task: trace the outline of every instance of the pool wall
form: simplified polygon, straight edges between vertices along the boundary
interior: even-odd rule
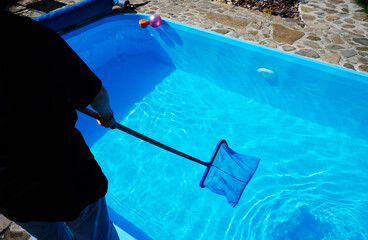
[[[160,29],[149,29],[162,46],[166,46],[166,51],[176,66],[184,71],[193,73],[213,80],[221,87],[244,95],[259,102],[266,103],[283,110],[290,114],[347,132],[352,135],[367,138],[368,133],[361,130],[362,125],[368,121],[368,114],[367,110],[368,102],[368,75],[326,63],[287,53],[281,51],[236,39],[208,31],[200,30],[166,20]],[[267,69],[273,72],[273,76],[265,76],[259,73],[259,69]],[[207,53],[203,56],[203,49]]]
[[[333,65],[325,63],[236,39],[212,32],[199,29],[165,19],[159,28],[140,28],[138,24],[139,19],[148,19],[149,15],[137,14],[122,14],[107,17],[95,23],[91,23],[64,36],[91,68],[96,69],[114,59],[117,65],[124,62],[116,62],[117,56],[126,61],[132,62],[138,58],[144,72],[147,65],[161,62],[190,73],[210,79],[222,88],[239,93],[257,101],[272,105],[300,118],[307,119],[339,130],[358,137],[367,138],[368,133],[360,129],[368,119],[368,89],[367,85],[368,75]],[[147,79],[143,86],[150,85],[149,90],[155,85]],[[92,47],[88,44],[89,40],[95,42]],[[75,35],[82,36],[76,39]],[[96,58],[104,60],[96,61]]]
[[[103,81],[104,86],[108,90],[111,101],[111,105],[118,120],[128,114],[136,102],[138,102],[175,69],[175,65],[170,57],[155,38],[152,37],[151,33],[140,28],[136,21],[139,16],[127,15],[130,20],[126,21],[114,21],[109,17],[99,20],[99,24],[93,23],[64,34],[62,36],[84,61]],[[108,131],[95,125],[95,120],[85,116],[84,114],[79,114],[79,120],[76,125],[82,132],[87,142],[90,146]],[[139,73],[140,77],[136,77],[136,69],[140,69]],[[121,14],[112,17],[114,19]],[[122,76],[116,79],[116,75]],[[165,68],[160,67],[165,64]]]

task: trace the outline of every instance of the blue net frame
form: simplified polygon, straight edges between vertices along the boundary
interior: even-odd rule
[[[245,188],[251,179],[258,167],[260,159],[255,157],[237,153],[228,147],[227,141],[222,140],[218,143],[210,162],[208,162],[207,168],[204,173],[201,180],[200,185],[201,188],[207,188],[215,193],[226,196],[228,202],[231,206],[236,207]]]

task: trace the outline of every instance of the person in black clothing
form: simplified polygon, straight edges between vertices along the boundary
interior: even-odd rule
[[[77,119],[76,110],[81,110],[90,105],[101,116],[99,124],[112,129],[116,123],[110,107],[107,93],[99,79],[58,34],[31,19],[14,15],[0,9],[0,27],[1,31],[0,44],[0,128],[1,135],[0,154],[0,213],[17,223],[38,239],[76,239],[101,240],[118,239],[116,231],[108,217],[104,197],[107,191],[107,180],[85,142],[81,134],[75,127]]]

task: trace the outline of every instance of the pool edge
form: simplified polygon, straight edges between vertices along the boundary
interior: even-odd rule
[[[195,30],[206,34],[206,37],[210,37],[212,39],[223,42],[231,41],[235,45],[239,47],[244,47],[245,42],[253,51],[260,52],[263,50],[262,54],[271,55],[274,53],[283,55],[287,60],[291,61],[295,59],[299,62],[305,61],[309,63],[309,67],[316,68],[324,72],[332,73],[335,71],[328,71],[329,69],[334,70],[341,70],[344,74],[353,74],[357,75],[360,79],[353,79],[363,83],[368,84],[368,74],[360,71],[345,68],[341,66],[328,63],[318,60],[287,52],[277,49],[265,46],[249,41],[236,38],[215,32],[172,20],[167,18],[162,18],[163,21],[176,25],[181,30],[195,34]],[[97,19],[93,19],[89,21],[84,24],[71,29],[61,34],[62,36],[66,36],[77,29],[86,27],[99,21],[105,21],[111,18],[118,18],[124,16],[129,16],[140,17],[140,16],[144,19],[148,19],[150,15],[149,14],[135,13],[124,13],[118,12],[116,13],[112,12],[107,15]]]

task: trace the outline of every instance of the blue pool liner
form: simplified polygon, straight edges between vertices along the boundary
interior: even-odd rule
[[[150,237],[140,229],[137,227],[132,223],[122,216],[114,211],[111,207],[107,206],[108,213],[111,221],[117,226],[121,229],[122,229],[131,236],[136,239],[143,240],[154,240]]]
[[[35,18],[33,19],[43,24],[49,28],[55,31],[59,31],[66,28],[74,25],[96,16],[107,11],[111,10],[116,3],[112,0],[85,0],[80,2],[47,14]]]

